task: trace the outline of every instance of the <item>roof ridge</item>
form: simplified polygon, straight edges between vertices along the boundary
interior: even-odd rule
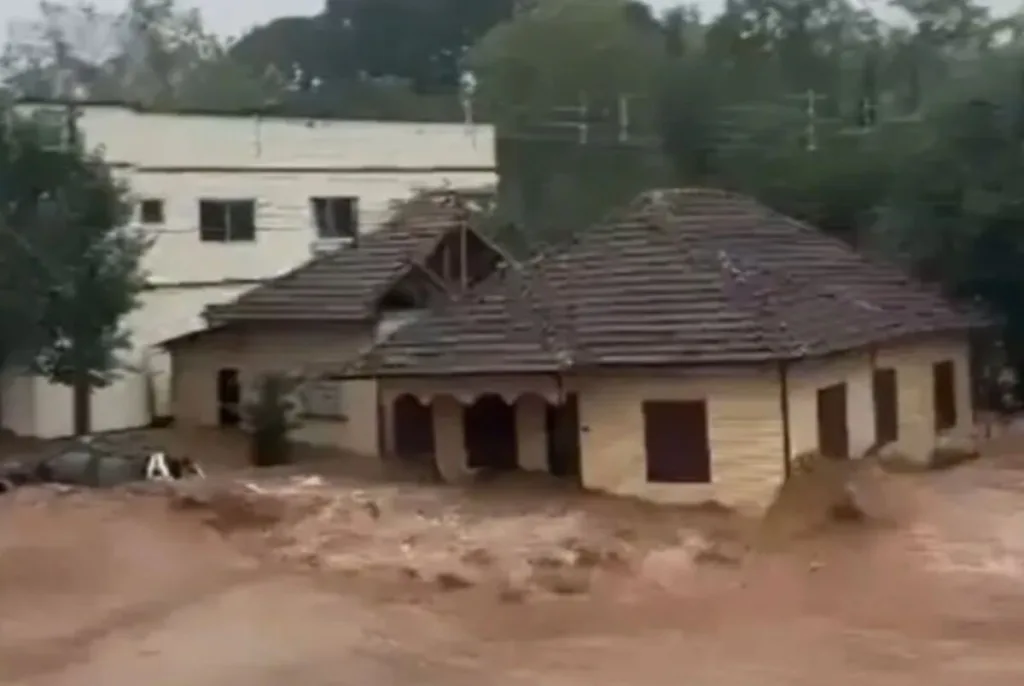
[[[505,271],[510,274],[514,273],[518,281],[518,290],[508,298],[513,307],[525,304],[528,317],[538,330],[543,349],[555,358],[560,367],[573,367],[581,357],[586,357],[588,352],[582,343],[575,324],[576,316],[572,308],[550,283],[545,272],[554,264],[563,267],[565,260],[571,257],[573,250],[585,244],[588,235],[601,228],[613,228],[616,222],[632,214],[631,207],[617,207],[607,213],[598,223],[583,231],[573,231],[567,242],[543,245],[540,250],[524,262],[512,261]],[[544,292],[539,294],[530,286],[531,279]],[[507,287],[511,286],[505,273],[500,276]]]
[[[539,264],[534,264],[527,268],[522,265],[514,264],[509,272],[515,275],[517,291],[506,299],[507,306],[515,307],[525,305],[527,318],[539,332],[542,349],[553,357],[560,368],[568,368],[574,366],[579,352],[579,340],[570,318],[563,317],[561,312],[555,313],[552,308],[559,300],[557,293],[543,274]],[[538,293],[531,287],[530,280],[536,281],[545,293]],[[505,283],[508,288],[513,285],[506,278]]]

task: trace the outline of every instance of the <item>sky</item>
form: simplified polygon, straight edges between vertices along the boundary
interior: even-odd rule
[[[289,0],[285,2],[278,0],[178,0],[183,6],[192,5],[201,10],[208,27],[221,35],[234,37],[253,25],[261,23],[281,14],[316,14],[323,5],[323,0]],[[6,35],[4,28],[13,20],[30,18],[36,14],[39,0],[0,0],[0,35]],[[988,4],[999,14],[1020,8],[1022,0],[988,0]],[[116,12],[125,6],[127,0],[92,0],[92,4],[102,11]],[[707,14],[713,14],[721,8],[723,0],[696,0]],[[650,4],[660,9],[679,4],[678,0],[649,0]],[[881,7],[887,4],[878,0],[858,0],[863,4]]]

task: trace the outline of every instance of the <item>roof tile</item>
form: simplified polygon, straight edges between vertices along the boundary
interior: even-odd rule
[[[346,322],[373,319],[375,301],[381,290],[401,273],[410,262],[423,260],[442,238],[466,220],[469,211],[452,194],[428,193],[403,205],[388,222],[374,232],[360,236],[358,245],[345,247],[314,258],[289,272],[248,291],[229,303],[210,306],[206,312],[207,321],[212,325],[246,321],[291,321],[304,320]]]
[[[572,246],[524,265],[511,265],[476,290],[401,330],[344,371],[350,375],[406,375],[558,370],[578,366],[756,363],[829,354],[910,335],[970,328],[984,323],[977,314],[959,309],[935,290],[914,281],[896,267],[869,260],[836,239],[772,211],[749,198],[715,190],[687,189],[647,192],[615,216],[584,233]]]

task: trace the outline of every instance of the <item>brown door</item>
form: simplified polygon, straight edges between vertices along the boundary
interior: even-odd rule
[[[647,481],[652,482],[675,483],[709,483],[711,479],[711,459],[708,435],[706,404],[702,401],[645,401],[642,406],[647,472]]]
[[[955,427],[957,423],[957,413],[955,383],[955,366],[950,360],[933,364],[933,398],[935,427],[936,431],[943,431]]]
[[[430,404],[424,405],[413,395],[403,395],[395,400],[393,407],[393,443],[396,456],[410,460],[425,460],[433,457],[435,450],[435,440],[432,408]]]
[[[463,418],[464,442],[469,466],[473,468],[487,468],[499,470],[512,470],[518,468],[518,456],[515,406],[507,403],[501,396],[489,394],[479,398],[470,406],[465,408]]]
[[[823,456],[845,459],[849,457],[849,442],[847,420],[847,390],[845,382],[819,389],[817,393],[817,418],[819,450]]]
[[[546,431],[549,471],[553,476],[575,478],[580,478],[580,432],[578,406],[578,396],[570,393],[562,404],[548,404],[546,410]]]
[[[873,388],[875,431],[875,442],[879,445],[890,444],[898,439],[898,396],[896,371],[892,369],[877,369],[873,375]]]

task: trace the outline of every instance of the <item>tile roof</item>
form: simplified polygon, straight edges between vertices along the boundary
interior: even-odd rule
[[[957,307],[933,289],[915,281],[893,266],[871,261],[839,241],[742,196],[705,188],[646,192],[620,213],[581,235],[570,247],[523,265],[510,265],[462,299],[450,302],[404,328],[342,371],[348,376],[447,374],[549,371],[585,366],[754,363],[823,355],[916,334],[967,329],[985,324],[980,314]]]
[[[455,193],[427,192],[403,204],[384,225],[371,233],[361,235],[357,246],[350,246],[316,257],[287,273],[246,292],[231,302],[209,306],[204,315],[211,326],[236,322],[279,321],[355,322],[373,319],[375,301],[382,290],[414,263],[423,261],[444,236],[467,220],[470,211]]]

